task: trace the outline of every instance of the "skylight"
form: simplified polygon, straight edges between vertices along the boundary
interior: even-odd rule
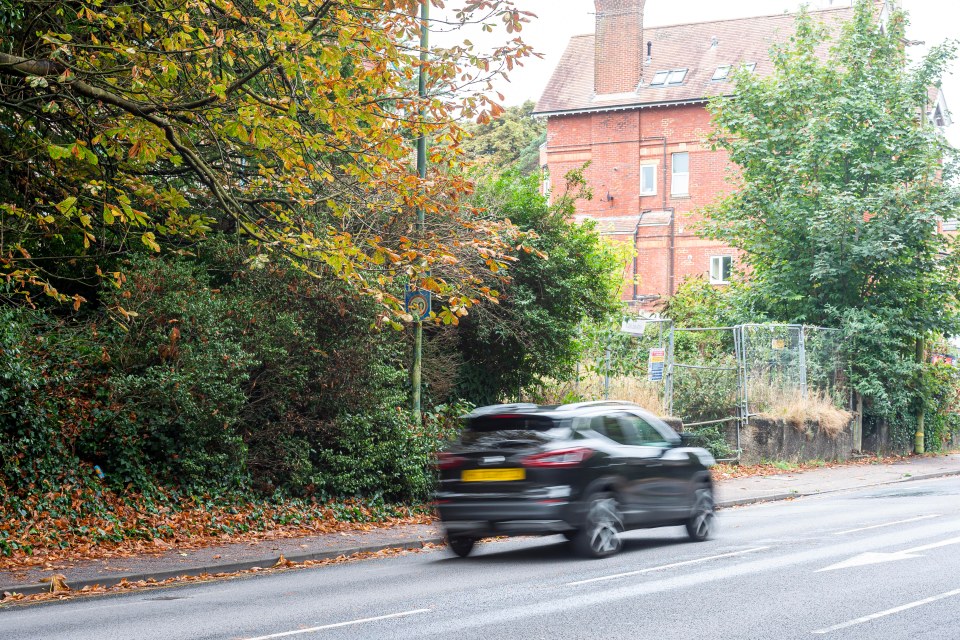
[[[669,86],[682,84],[688,71],[687,69],[676,69],[672,70],[661,70],[656,72],[649,83],[651,87],[658,86]]]
[[[752,73],[754,72],[757,65],[755,62],[753,63],[747,63],[743,65],[743,69],[745,69],[747,73]]]
[[[671,85],[676,84],[681,84],[683,81],[687,72],[687,69],[676,70],[670,71],[669,75],[667,79],[667,84]]]
[[[723,65],[717,67],[712,77],[712,81],[718,81],[726,79],[732,66],[728,65]]]
[[[662,85],[666,82],[667,78],[670,73],[669,71],[657,71],[650,83],[651,86],[657,86]]]

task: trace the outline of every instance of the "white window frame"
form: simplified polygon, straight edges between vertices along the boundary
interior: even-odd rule
[[[713,81],[722,81],[727,80],[731,70],[731,65],[721,65],[716,68],[711,79]]]
[[[689,176],[690,156],[689,152],[676,152],[671,155],[671,195],[676,196],[689,196]],[[680,172],[676,171],[676,160],[678,155],[685,155],[687,160],[687,172]]]
[[[669,76],[670,72],[669,70],[662,70],[656,72],[651,80],[650,85],[653,86],[664,86]]]
[[[678,85],[682,84],[685,79],[688,69],[684,68],[680,69],[671,70],[668,76],[665,84],[670,85]]]
[[[709,280],[710,284],[729,284],[733,266],[733,256],[729,255],[715,255],[710,257]],[[727,278],[724,280],[724,262],[728,263]]]
[[[550,171],[548,165],[543,165],[541,168],[541,191],[542,195],[549,197],[552,188]]]
[[[654,163],[640,164],[640,195],[645,196],[656,195],[657,191],[657,165]],[[645,184],[644,177],[645,171],[649,171],[652,175],[649,184]]]

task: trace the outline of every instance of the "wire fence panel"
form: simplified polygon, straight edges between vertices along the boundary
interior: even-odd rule
[[[669,319],[627,316],[620,326],[585,330],[581,336],[583,358],[577,367],[574,381],[557,381],[553,393],[530,399],[550,403],[603,399],[630,400],[656,413],[681,418],[685,426],[703,435],[719,459],[739,460],[741,431],[754,416],[800,422],[829,414],[834,423],[850,418],[844,410],[850,407],[849,364],[843,332],[835,329],[789,324],[746,324],[727,327],[674,327]]]

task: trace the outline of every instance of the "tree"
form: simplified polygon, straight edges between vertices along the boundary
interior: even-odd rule
[[[77,305],[109,265],[104,259],[137,247],[156,252],[163,246],[180,251],[215,227],[259,248],[258,262],[282,258],[311,274],[342,277],[398,314],[397,277],[456,296],[453,307],[470,304],[477,275],[457,268],[449,248],[452,239],[478,253],[486,266],[504,266],[503,230],[459,207],[471,186],[456,169],[460,163],[461,117],[485,120],[502,110],[480,91],[484,79],[503,72],[530,50],[517,36],[486,55],[467,45],[436,49],[427,65],[429,96],[421,101],[412,81],[420,65],[415,39],[422,26],[415,16],[420,0],[389,0],[374,4],[353,0],[80,0],[72,2],[32,0],[0,7],[0,161],[2,165],[0,272],[20,295],[40,286],[53,297],[72,295]],[[527,18],[508,0],[471,0],[455,17],[459,23],[480,22],[516,33]],[[423,134],[432,140],[431,163],[437,169],[424,181],[410,174],[410,141]],[[412,210],[424,207],[431,225],[423,235],[412,234]],[[447,280],[431,268],[444,263]]]
[[[959,254],[938,230],[938,216],[953,217],[959,201],[953,154],[939,133],[924,120],[930,94],[953,54],[953,45],[937,46],[919,64],[909,67],[904,50],[906,15],[894,11],[886,25],[877,24],[872,2],[860,1],[836,40],[805,11],[798,16],[795,35],[785,45],[772,47],[773,74],[762,77],[740,72],[735,96],[716,99],[711,106],[717,131],[715,141],[740,169],[738,189],[709,208],[705,233],[741,249],[751,283],[744,302],[759,315],[783,321],[846,327],[853,355],[855,387],[870,398],[873,414],[896,421],[902,437],[913,425],[910,409],[920,402],[918,385],[903,385],[917,379],[916,343],[933,333],[952,335],[958,331],[957,299],[960,294]]]
[[[571,374],[580,357],[578,331],[582,321],[606,321],[621,309],[618,290],[622,283],[622,259],[613,248],[605,244],[591,224],[579,224],[571,221],[575,198],[590,195],[582,190],[584,184],[581,172],[572,172],[569,176],[568,190],[551,204],[539,191],[538,177],[507,173],[488,183],[480,184],[476,202],[497,218],[508,218],[522,230],[535,232],[536,237],[510,268],[511,279],[504,285],[499,304],[479,306],[460,323],[460,347],[463,363],[458,374],[457,386],[461,396],[478,403],[492,403],[535,385],[546,377],[562,378]]]
[[[539,154],[541,145],[546,141],[546,121],[534,119],[531,115],[535,105],[531,100],[522,105],[507,108],[499,117],[485,124],[475,124],[465,127],[469,136],[462,145],[469,158],[498,171],[514,169],[524,176],[537,172],[540,168]]]

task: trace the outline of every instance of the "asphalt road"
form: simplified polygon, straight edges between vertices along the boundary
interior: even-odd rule
[[[256,639],[292,638],[315,639],[497,638],[774,639],[807,638],[893,640],[960,640],[960,478],[945,478],[727,510],[720,512],[715,540],[690,544],[681,528],[630,532],[621,555],[598,561],[574,559],[560,536],[485,542],[469,559],[455,559],[444,550],[235,580],[49,604],[15,607],[0,611],[0,638],[8,640]]]

